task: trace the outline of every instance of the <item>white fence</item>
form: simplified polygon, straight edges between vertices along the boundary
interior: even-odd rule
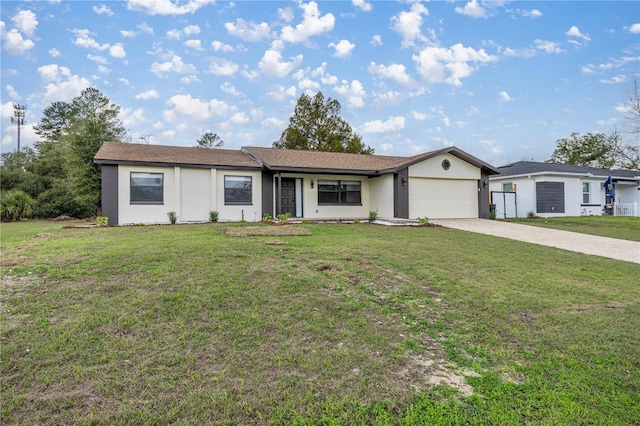
[[[616,216],[627,216],[640,217],[640,203],[635,202],[633,203],[616,203],[614,206],[614,210],[613,214]]]

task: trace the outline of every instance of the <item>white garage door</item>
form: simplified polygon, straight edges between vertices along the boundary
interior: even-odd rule
[[[478,184],[476,180],[450,180],[444,179],[410,178],[409,187],[409,218],[423,217],[434,218],[478,218]]]

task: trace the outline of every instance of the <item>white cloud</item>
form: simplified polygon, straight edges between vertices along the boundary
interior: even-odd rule
[[[285,122],[277,118],[272,117],[268,118],[267,118],[260,123],[263,127],[280,129],[284,129],[285,125]]]
[[[582,39],[585,43],[590,41],[591,39],[589,35],[587,34],[582,34],[577,26],[572,26],[566,33],[567,36]]]
[[[237,112],[233,114],[229,121],[233,124],[236,125],[245,125],[249,123],[250,121],[249,119],[244,112]]]
[[[605,84],[618,84],[623,83],[627,81],[627,76],[625,75],[618,75],[609,80],[601,79],[598,81]]]
[[[286,22],[291,22],[294,18],[294,14],[293,10],[289,7],[285,7],[287,8],[279,8],[278,11],[278,17]]]
[[[157,91],[153,89],[143,92],[140,93],[135,96],[135,99],[142,100],[154,99],[159,98],[159,95]]]
[[[102,56],[98,55],[87,54],[87,58],[92,61],[101,64],[107,64],[108,62],[106,58]]]
[[[382,39],[380,35],[374,35],[371,40],[370,43],[371,45],[376,46],[380,46],[384,43],[382,43]]]
[[[103,65],[99,65],[98,68],[98,72],[102,74],[107,74],[111,72],[111,70]]]
[[[397,116],[393,117],[389,117],[386,121],[376,120],[370,121],[363,124],[360,129],[360,132],[364,134],[377,133],[384,133],[396,131],[404,129],[405,125],[405,117],[401,116]]]
[[[537,39],[533,42],[535,43],[535,48],[549,54],[559,54],[565,52],[558,43],[553,42],[544,40]]]
[[[634,34],[640,34],[640,23],[635,23],[629,27],[629,31]]]
[[[93,7],[93,11],[98,14],[103,14],[109,16],[113,16],[113,13],[109,7],[103,4],[99,5],[94,5]]]
[[[576,26],[572,26],[565,34],[572,37],[576,37],[584,39],[585,41],[589,41],[591,40],[589,36],[581,33],[578,27]]]
[[[365,12],[369,12],[373,9],[372,4],[367,2],[364,0],[352,0],[352,2],[353,6]]]
[[[500,99],[502,102],[508,102],[512,101],[512,99],[508,93],[509,92],[503,91],[502,91],[499,93]]]
[[[273,100],[280,102],[283,101],[287,98],[293,98],[296,96],[297,90],[295,86],[291,86],[287,88],[283,87],[285,86],[278,85],[266,94]]]
[[[132,38],[136,37],[137,33],[134,31],[121,30],[120,33],[122,37],[128,38]]]
[[[231,22],[225,23],[225,27],[230,35],[237,37],[249,42],[258,42],[264,39],[270,38],[272,37],[271,30],[268,24],[264,22],[257,24],[253,22],[246,22],[240,18],[234,23]]]
[[[409,112],[409,115],[414,119],[418,121],[425,121],[431,118],[431,116],[429,114],[413,110]]]
[[[230,52],[235,51],[233,47],[222,42],[217,40],[216,40],[211,43],[211,45],[215,52],[221,51],[222,52]]]
[[[536,18],[540,17],[542,16],[542,12],[536,9],[531,9],[533,10],[518,10],[518,14],[519,12],[523,17]]]
[[[7,33],[3,31],[2,33],[2,37],[5,41],[4,45],[4,49],[8,52],[13,55],[21,55],[25,54],[28,50],[32,49],[35,45],[32,41],[28,39],[24,39],[17,29],[12,29]]]
[[[235,74],[239,70],[239,66],[234,62],[219,58],[212,58],[210,63],[209,72],[215,75],[220,76],[231,76]]]
[[[202,100],[197,98],[193,98],[188,94],[186,95],[173,95],[167,102],[167,106],[171,108],[164,111],[163,116],[165,120],[173,124],[184,123],[184,117],[189,117],[198,122],[206,122],[215,116],[222,116],[228,112],[229,106],[224,102],[216,99],[208,100]]]
[[[193,14],[201,8],[209,4],[215,3],[215,0],[188,0],[190,1],[180,3],[169,0],[128,0],[127,7],[130,10],[139,11],[151,16],[158,15],[174,15]]]
[[[180,80],[182,84],[188,85],[188,84],[200,82],[200,80],[194,75],[190,75],[192,76],[186,76],[181,78]]]
[[[118,78],[118,80],[117,81],[127,86],[131,85],[130,84],[130,82],[125,78]]]
[[[477,0],[472,0],[463,7],[456,7],[455,12],[463,15],[471,17],[475,19],[482,18],[487,18],[487,11],[483,6],[479,4]]]
[[[392,64],[387,66],[383,65],[378,65],[374,62],[371,62],[367,69],[370,73],[387,79],[391,79],[395,81],[404,86],[410,86],[414,84],[414,82],[410,76],[406,72],[406,67],[401,64]]]
[[[281,78],[287,75],[301,64],[303,60],[303,55],[298,55],[289,62],[283,61],[281,53],[277,50],[269,49],[264,54],[258,65],[259,70],[262,74],[269,75]]]
[[[414,46],[416,40],[419,41],[426,42],[427,38],[422,33],[421,29],[423,22],[423,15],[428,16],[429,12],[425,6],[420,3],[413,3],[411,7],[410,11],[403,11],[391,18],[393,24],[392,27],[403,39],[402,43],[402,47],[407,47]]]
[[[334,88],[335,92],[347,98],[347,106],[351,108],[360,108],[364,107],[364,97],[366,97],[366,93],[360,81],[354,79],[350,84],[346,80],[342,80],[341,85]]]
[[[339,58],[347,58],[351,55],[351,51],[355,48],[355,44],[351,43],[347,39],[343,39],[336,43],[329,43],[328,47],[332,47],[336,50],[332,56]]]
[[[109,48],[109,44],[100,44],[92,38],[90,37],[91,33],[88,29],[73,29],[72,32],[76,35],[76,39],[72,42],[76,45],[85,48],[89,48],[99,50],[101,51]]]
[[[69,68],[59,66],[56,64],[49,64],[38,68],[37,70],[45,84],[45,92],[41,99],[44,104],[48,104],[57,101],[69,101],[80,94],[82,90],[90,86],[90,82],[86,78],[73,75]]]
[[[109,47],[109,54],[113,57],[121,59],[126,57],[126,52],[121,43],[116,44]]]
[[[201,31],[200,27],[197,25],[189,25],[183,29],[183,33],[188,36],[191,35],[196,35],[200,33]]]
[[[321,88],[320,84],[308,78],[302,78],[298,83],[298,87],[303,91],[316,91],[320,89]]]
[[[192,74],[197,72],[196,68],[191,64],[185,64],[180,56],[174,54],[170,61],[165,62],[161,63],[154,62],[151,66],[151,71],[158,76],[162,77],[171,72],[181,74]]]
[[[10,98],[17,101],[21,99],[21,98],[18,93],[14,88],[12,85],[6,85],[6,89],[8,94]]]
[[[48,52],[51,57],[57,57],[61,56],[61,53],[58,49],[54,48],[50,48]]]
[[[176,29],[173,29],[166,32],[166,34],[167,38],[171,40],[180,40],[182,36],[182,32],[181,31]]]
[[[226,82],[220,85],[220,89],[224,92],[233,96],[240,96],[243,94],[237,90],[235,86],[228,82]]]
[[[30,38],[34,36],[38,23],[37,17],[32,11],[28,10],[22,10],[12,17],[12,20],[19,31],[20,31]]]
[[[468,77],[479,68],[479,64],[489,63],[498,59],[494,56],[487,54],[484,49],[476,50],[470,47],[465,47],[459,43],[450,48],[436,47],[428,47],[424,49],[417,55],[411,56],[416,63],[419,72],[429,83],[447,83],[456,86],[462,86],[461,79]]]
[[[154,34],[154,32],[153,28],[149,26],[146,22],[144,22],[142,23],[137,25],[138,30],[139,29],[143,32],[149,34]]]
[[[335,22],[334,14],[328,13],[323,16],[319,13],[318,4],[314,1],[307,3],[299,2],[299,6],[303,11],[303,21],[294,28],[288,25],[282,28],[281,35],[282,40],[293,43],[300,43],[307,42],[309,38],[329,31],[333,29]]]
[[[186,40],[184,43],[185,46],[192,49],[200,51],[203,51],[204,49],[201,45],[201,40],[197,39],[192,39],[190,40]]]

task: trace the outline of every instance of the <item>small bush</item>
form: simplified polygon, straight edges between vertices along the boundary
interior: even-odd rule
[[[108,217],[106,216],[97,216],[96,219],[96,223],[98,227],[103,227],[108,226]]]
[[[540,217],[533,212],[534,211],[530,211],[528,212],[527,213],[527,218],[532,219],[536,219]]]
[[[212,222],[218,222],[219,216],[219,212],[217,211],[209,211],[209,221]]]
[[[291,215],[290,211],[285,213],[279,214],[277,217],[279,223],[281,224],[285,224],[289,221],[288,220]]]
[[[175,224],[177,221],[177,215],[175,211],[171,211],[167,213],[167,215],[171,224]]]
[[[267,222],[272,221],[273,217],[269,214],[270,213],[264,212],[262,217],[262,221],[265,222]]]
[[[429,222],[428,217],[424,216],[426,217],[417,217],[418,225],[421,226],[427,226]]]
[[[369,211],[369,215],[368,218],[369,222],[373,222],[373,221],[377,220],[378,216],[378,211],[377,209],[374,211]]]
[[[354,222],[355,224],[359,224],[361,222],[360,219],[355,219]]]
[[[11,221],[20,219],[30,217],[33,211],[34,200],[26,193],[20,190],[12,190],[5,193],[0,196],[0,216],[3,221]]]

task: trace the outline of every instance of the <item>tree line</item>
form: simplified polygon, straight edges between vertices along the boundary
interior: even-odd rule
[[[31,215],[41,218],[54,218],[62,215],[83,218],[99,215],[101,204],[101,168],[93,163],[93,158],[104,141],[124,141],[130,139],[119,117],[120,107],[95,88],[87,88],[70,102],[56,101],[43,110],[43,116],[33,129],[39,137],[33,147],[17,152],[9,152],[1,154],[0,177],[0,216],[2,220],[13,220]],[[367,154],[374,154],[374,149],[364,144],[362,139],[340,115],[341,107],[339,102],[318,92],[313,96],[303,94],[298,100],[288,126],[272,144],[273,148]],[[631,136],[631,143],[625,143],[620,133],[614,131],[610,136],[602,133],[573,134],[556,142],[556,148],[548,162],[582,165],[608,169],[621,168],[640,170],[640,148],[637,143],[640,132],[640,95],[637,81],[628,100],[627,121],[629,125],[625,132]],[[225,143],[217,134],[207,131],[196,142],[196,148],[220,148]]]

